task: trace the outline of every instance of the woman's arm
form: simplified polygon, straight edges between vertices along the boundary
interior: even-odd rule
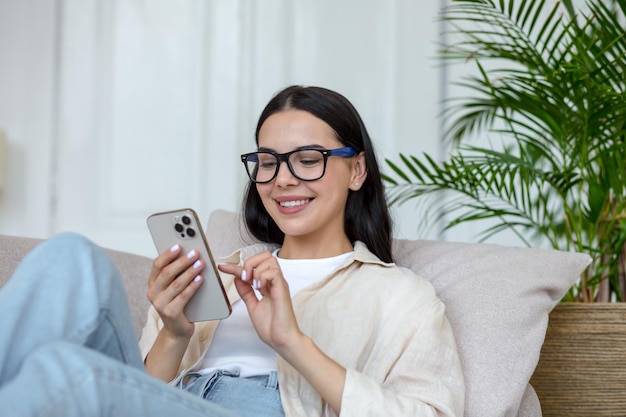
[[[221,271],[235,276],[235,284],[241,298],[245,303],[252,322],[260,338],[271,347],[306,379],[329,405],[339,414],[341,409],[341,402],[347,370],[323,353],[308,336],[302,333],[298,326],[291,301],[288,285],[276,260],[268,251],[245,260],[244,267],[228,264],[218,265]],[[253,290],[257,289],[263,297],[260,301]]]
[[[184,256],[180,256],[181,248],[178,244],[155,258],[148,282],[148,289],[147,296],[163,322],[163,326],[145,360],[146,369],[148,373],[162,380],[168,382],[175,377],[194,330],[194,324],[187,319],[183,310],[189,300],[199,287],[202,281],[200,274],[205,265],[195,250],[190,251]]]
[[[346,376],[346,369],[330,358],[316,346],[312,340],[304,335],[282,352],[277,352],[306,379],[320,395],[333,409],[338,415],[340,414]]]
[[[386,415],[396,416],[445,417],[463,416],[464,404],[464,379],[455,341],[445,313],[444,304],[437,300],[427,300],[414,291],[408,291],[413,297],[413,306],[407,297],[395,297],[401,301],[393,304],[399,317],[409,318],[396,323],[392,320],[384,319],[389,315],[381,314],[382,319],[387,325],[378,333],[380,341],[386,341],[380,357],[375,366],[376,371],[369,367],[359,370],[352,359],[345,359],[351,366],[347,373],[342,404],[342,417],[360,417]],[[356,354],[356,352],[342,350],[344,356]],[[412,308],[421,304],[423,308]],[[347,335],[348,340],[354,336]],[[349,349],[350,343],[344,345]]]
[[[145,366],[148,373],[153,376],[166,382],[173,380],[176,377],[181,361],[189,343],[189,338],[180,338],[172,335],[164,328],[159,333],[152,347],[145,360]]]

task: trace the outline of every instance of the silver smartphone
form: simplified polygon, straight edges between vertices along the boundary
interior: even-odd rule
[[[232,309],[224,288],[216,265],[197,215],[194,210],[187,208],[152,214],[147,218],[147,224],[158,252],[160,254],[178,243],[182,248],[181,257],[194,248],[199,251],[200,257],[206,265],[202,272],[203,282],[186,306],[184,312],[188,320],[193,322],[223,319],[231,315]]]

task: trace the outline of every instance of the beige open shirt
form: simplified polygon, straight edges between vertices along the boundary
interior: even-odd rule
[[[392,416],[462,416],[464,407],[464,384],[460,361],[452,331],[444,312],[446,308],[437,297],[431,284],[408,269],[382,262],[361,242],[356,242],[354,254],[346,260],[342,267],[323,279],[299,292],[293,299],[294,310],[301,330],[310,337],[322,351],[348,370],[342,400],[341,417]],[[301,416],[313,417],[337,415],[332,409],[294,368],[278,356],[278,369],[280,392],[286,417]],[[209,345],[219,321],[196,323],[195,330],[181,364],[179,375],[198,366]],[[156,311],[151,306],[139,345],[144,359],[154,342],[162,324]],[[227,262],[242,264],[243,260],[262,251],[276,249],[274,245],[259,244],[244,248],[227,258]],[[239,300],[232,276],[222,275],[231,303]]]

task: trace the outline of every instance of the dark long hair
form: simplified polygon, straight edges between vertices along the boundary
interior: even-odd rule
[[[291,109],[305,111],[326,122],[334,131],[339,141],[345,146],[351,147],[358,152],[364,151],[368,173],[365,182],[359,190],[349,192],[345,213],[344,227],[346,235],[352,242],[359,240],[365,243],[372,253],[384,262],[391,262],[392,225],[379,168],[370,137],[362,120],[355,108],[345,97],[338,93],[324,88],[316,87],[290,86],[276,94],[266,106],[261,114],[256,127],[255,137],[257,145],[260,128],[267,118],[276,113]],[[265,210],[255,185],[250,181],[244,194],[242,215],[247,229],[256,238],[264,242],[283,244],[284,234]]]

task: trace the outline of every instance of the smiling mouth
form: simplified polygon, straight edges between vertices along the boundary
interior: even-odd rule
[[[288,208],[300,206],[304,205],[310,202],[312,200],[310,199],[305,199],[301,200],[297,200],[280,202],[279,201],[279,206]]]

